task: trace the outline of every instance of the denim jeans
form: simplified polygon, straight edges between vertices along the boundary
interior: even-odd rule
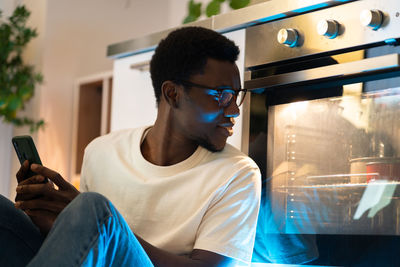
[[[0,266],[40,266],[154,266],[125,221],[112,204],[103,196],[97,193],[89,192],[78,195],[59,215],[47,237],[44,241],[39,231],[24,213],[14,208],[13,203],[0,195]]]

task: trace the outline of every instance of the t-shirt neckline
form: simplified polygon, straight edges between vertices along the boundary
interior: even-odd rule
[[[133,146],[131,151],[133,151],[133,164],[139,167],[139,169],[149,175],[156,176],[170,176],[178,173],[183,172],[194,167],[195,165],[199,164],[201,160],[205,157],[207,153],[211,153],[204,148],[200,146],[196,149],[194,153],[186,159],[176,164],[168,166],[162,166],[156,165],[146,160],[142,155],[140,147],[150,129],[153,127],[151,126],[147,127],[144,127],[139,130],[135,136],[132,144]]]

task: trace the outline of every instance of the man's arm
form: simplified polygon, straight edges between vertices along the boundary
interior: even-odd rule
[[[137,238],[140,243],[155,266],[166,267],[170,267],[174,266],[179,267],[191,267],[191,266],[195,267],[230,266],[234,266],[236,262],[235,260],[229,257],[224,256],[210,251],[198,249],[194,249],[188,257],[175,255],[166,251],[153,246],[138,236],[136,235]]]
[[[32,169],[37,175],[24,180],[20,182],[17,188],[18,198],[16,203],[16,207],[25,211],[35,224],[38,226],[42,233],[46,235],[50,230],[55,220],[60,212],[80,193],[58,173],[43,166],[32,164]],[[136,235],[140,243],[155,266],[177,267],[182,266],[188,267],[215,266],[231,266],[235,261],[231,258],[209,251],[197,249],[193,250],[189,257],[179,256],[153,246],[138,236]],[[28,164],[22,164],[20,171],[16,174],[21,178],[27,172]],[[44,176],[55,183],[58,187],[57,189],[50,183],[43,184]]]

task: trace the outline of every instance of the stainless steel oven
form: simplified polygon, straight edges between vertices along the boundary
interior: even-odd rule
[[[252,90],[243,114],[249,118],[248,133],[243,133],[248,140],[248,153],[259,165],[263,175],[263,197],[257,233],[254,261],[280,263],[338,266],[400,266],[400,45],[400,0],[365,0],[349,2],[338,6],[324,8],[304,14],[280,19],[246,29],[245,87]]]

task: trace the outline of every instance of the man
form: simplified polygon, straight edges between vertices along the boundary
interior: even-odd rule
[[[258,167],[252,160],[225,142],[233,132],[234,118],[239,116],[239,109],[245,90],[240,89],[239,71],[235,63],[239,51],[232,41],[213,31],[197,27],[186,27],[174,31],[159,44],[151,61],[150,71],[158,107],[157,119],[153,126],[115,132],[95,140],[86,148],[81,177],[82,190],[102,193],[79,193],[57,173],[42,166],[32,165],[31,169],[39,175],[24,180],[28,166],[25,162],[17,175],[19,182],[16,207],[23,210],[47,237],[42,244],[40,237],[35,237],[35,242],[19,242],[28,247],[34,247],[31,254],[35,254],[29,266],[113,265],[119,266],[227,266],[250,261],[253,247],[260,197],[260,175]],[[58,185],[57,190],[50,183],[42,184],[45,176]]]

